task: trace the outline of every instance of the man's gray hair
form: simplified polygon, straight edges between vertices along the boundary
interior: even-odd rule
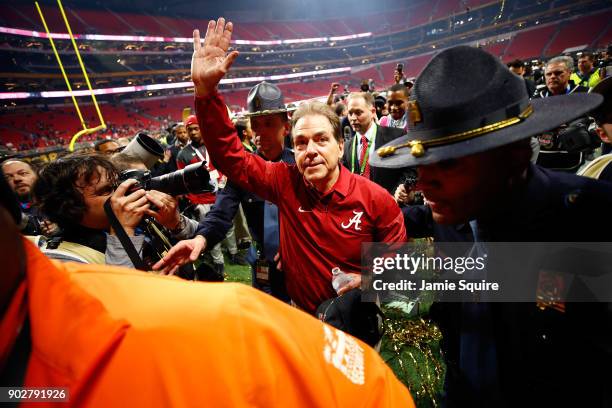
[[[547,67],[552,64],[562,63],[570,72],[572,72],[574,68],[574,62],[572,57],[566,56],[559,56],[551,59],[547,62],[546,67]]]

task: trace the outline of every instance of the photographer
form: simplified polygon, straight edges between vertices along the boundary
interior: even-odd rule
[[[146,192],[145,196],[150,205],[137,228],[138,235],[144,236],[144,244],[138,249],[118,230],[123,230],[123,226],[116,226],[117,220],[114,211],[110,212],[113,207],[104,209],[111,223],[111,228],[116,230],[120,245],[106,250],[112,254],[112,264],[131,265],[141,270],[150,270],[152,265],[160,259],[176,241],[193,237],[199,224],[196,221],[179,212],[179,203],[176,197],[189,193],[198,193],[213,190],[207,170],[203,164],[193,164],[183,170],[155,177],[143,161],[152,161],[150,155],[132,149],[131,152],[142,155],[137,157],[125,152],[114,155],[111,160],[119,173],[119,182],[129,180],[137,181],[127,190],[133,194],[137,190]],[[215,262],[207,252],[205,255],[181,267],[176,274],[184,279],[208,281],[223,281],[223,273],[213,266]]]
[[[41,211],[61,228],[63,232],[60,238],[49,243],[40,242],[44,251],[50,258],[87,263],[109,264],[133,266],[131,262],[125,260],[123,248],[104,211],[104,204],[109,197],[113,211],[135,248],[140,252],[144,241],[144,236],[135,234],[137,227],[150,206],[145,190],[139,190],[127,195],[130,188],[135,184],[137,180],[126,180],[115,189],[118,176],[117,171],[109,159],[100,155],[73,154],[50,163],[42,170],[34,187],[34,197]]]
[[[10,159],[3,162],[1,167],[5,178],[18,199],[22,214],[22,221],[20,225],[21,232],[25,235],[43,235],[50,236],[59,232],[57,225],[51,222],[43,216],[38,209],[32,202],[31,195],[33,186],[38,177],[36,168],[30,163],[17,159]]]
[[[154,218],[159,224],[167,229],[176,240],[190,238],[194,235],[198,225],[198,222],[184,215],[179,213],[179,203],[176,198],[168,194],[155,190],[150,190],[146,192],[147,199],[153,207],[146,210],[146,214]],[[111,161],[119,173],[125,174],[130,170],[138,170],[145,172],[148,170],[142,160],[138,158],[125,153],[117,153],[111,159]]]

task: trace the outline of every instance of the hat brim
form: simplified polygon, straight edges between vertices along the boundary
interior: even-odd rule
[[[612,89],[612,77],[608,77],[600,81],[595,87],[591,88],[589,92],[604,95],[609,94]]]
[[[243,115],[245,117],[259,116],[270,115],[280,113],[285,113],[293,111],[297,109],[296,107],[291,107],[293,108],[278,109],[272,110],[268,110],[253,112],[248,112]]]
[[[376,153],[370,160],[370,165],[374,167],[391,168],[399,168],[424,165],[435,163],[450,159],[454,159],[486,151],[543,133],[581,116],[597,107],[603,100],[602,96],[595,94],[579,93],[532,100],[533,112],[526,120],[515,125],[470,139],[450,144],[426,148],[423,156],[416,157],[411,154],[410,148],[400,148],[393,154],[387,157],[381,157]],[[412,140],[426,140],[418,132],[409,130],[408,134],[376,148],[391,146],[396,146]]]

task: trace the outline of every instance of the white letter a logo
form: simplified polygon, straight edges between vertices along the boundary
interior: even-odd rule
[[[354,224],[355,226],[355,230],[361,230],[360,226],[361,220],[362,214],[363,216],[363,211],[357,211],[353,210],[353,213],[356,215],[348,221],[348,225],[344,225],[344,222],[340,225],[345,229],[349,228],[350,227]]]

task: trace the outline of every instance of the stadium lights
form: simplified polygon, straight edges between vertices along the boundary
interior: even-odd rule
[[[292,79],[317,75],[324,75],[333,73],[348,72],[352,71],[350,67],[342,67],[322,70],[264,76],[221,79],[220,84],[234,84],[265,81],[263,80],[275,81],[287,79]],[[93,89],[93,95],[104,95],[122,93],[128,93],[157,90],[194,87],[191,81],[186,82],[168,83],[145,85],[138,85],[119,87]],[[69,97],[73,95],[76,97],[90,95],[89,90],[80,90],[71,92],[67,91],[18,92],[8,92],[0,93],[0,100],[5,99],[50,98]]]
[[[171,37],[149,36],[114,35],[92,34],[74,34],[74,38],[78,40],[112,41],[159,42],[192,43],[193,39],[190,37]],[[342,36],[279,40],[232,40],[231,42],[238,45],[276,45],[306,43],[337,41],[341,41],[369,37],[373,34],[369,32],[362,33]],[[0,26],[0,33],[39,38],[48,38],[48,33],[14,28]],[[71,39],[68,33],[49,33],[53,39]]]

